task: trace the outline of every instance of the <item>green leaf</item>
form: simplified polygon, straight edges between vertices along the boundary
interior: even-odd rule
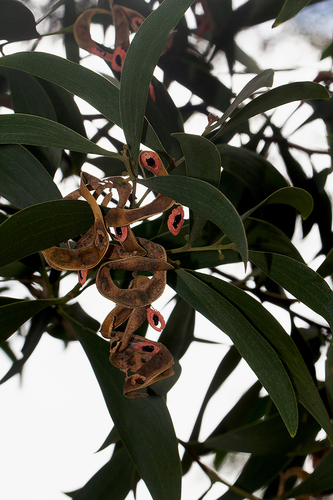
[[[51,308],[45,308],[41,310],[32,318],[29,330],[25,338],[24,346],[22,348],[22,357],[14,361],[11,367],[4,377],[0,380],[0,384],[2,384],[8,380],[13,376],[17,374],[22,372],[23,367],[37,346],[50,321],[52,314]]]
[[[234,147],[227,144],[218,144],[217,147],[221,155],[221,159],[223,170],[221,176],[220,189],[235,206],[240,214],[241,214],[251,209],[279,189],[289,186],[283,176],[270,162],[265,159],[263,155],[258,154],[245,147]],[[285,205],[280,207],[279,213],[274,207],[265,206],[260,209],[255,217],[266,220],[282,230],[291,238],[294,233],[295,225],[295,210]]]
[[[302,483],[285,494],[280,498],[294,498],[300,496],[306,495],[317,496],[315,495],[329,490],[328,495],[330,494],[333,487],[333,450],[331,449],[324,457],[319,464],[315,469]]]
[[[39,77],[55,84],[78,96],[90,104],[108,119],[121,127],[121,122],[119,108],[119,89],[107,79],[97,73],[77,64],[55,55],[38,52],[23,52],[10,55],[0,58],[0,67],[7,67],[17,69]],[[163,147],[151,126],[146,121],[142,142],[156,151],[163,151]]]
[[[94,331],[98,331],[100,327],[100,323],[92,317],[88,315],[78,302],[75,302],[70,304],[66,303],[61,305],[61,309],[57,310],[56,314],[53,314],[52,319],[47,329],[47,333],[55,338],[63,341],[67,344],[68,342],[75,341],[76,323],[69,327],[67,322],[64,319],[64,315],[70,315],[73,319],[81,324],[84,324],[86,328],[90,328]]]
[[[324,278],[333,274],[333,247],[328,253],[325,260],[322,263],[319,267],[316,272],[321,276]]]
[[[324,318],[330,325],[333,329],[333,292],[325,280],[318,274],[306,265],[287,256],[271,253],[267,253],[250,251],[250,260],[274,281],[280,285],[299,300]]]
[[[100,500],[107,500],[108,498],[121,499],[125,499],[131,488],[134,474],[137,474],[135,467],[128,453],[125,448],[122,446],[115,449],[111,458],[84,486],[74,497],[74,500],[90,500],[93,498]]]
[[[260,488],[265,487],[278,476],[279,472],[283,472],[288,466],[293,459],[285,453],[280,453],[278,454],[273,452],[271,454],[262,456],[258,455],[251,455],[241,472],[241,473],[234,485],[248,492],[252,493],[258,491]],[[230,489],[217,500],[239,500],[240,496]]]
[[[24,72],[8,68],[4,70],[0,69],[5,73],[10,89],[10,93],[13,104],[13,109],[15,113],[35,115],[55,121],[58,121],[54,106],[46,92],[42,86],[35,77]],[[61,162],[62,154],[62,150],[53,148],[30,147],[29,149],[43,165],[53,177]]]
[[[195,310],[185,301],[180,297],[176,295],[176,304],[167,321],[165,328],[159,338],[159,342],[163,343],[169,350],[175,359],[179,360],[186,352],[190,345],[195,339],[194,335],[195,317]],[[177,330],[177,336],[173,333]]]
[[[206,135],[216,128],[221,126],[226,120],[241,103],[259,89],[263,87],[270,87],[273,85],[274,73],[273,69],[267,69],[256,76],[248,83],[236,97],[232,103],[220,119],[215,123],[206,129],[203,135]]]
[[[285,0],[285,2],[275,21],[272,28],[276,27],[292,18],[312,1],[310,0]]]
[[[50,200],[61,199],[62,195],[51,177],[37,159],[28,151],[22,146],[14,144],[12,145],[0,145],[0,195],[19,208],[23,208],[38,203]]]
[[[112,419],[118,431],[122,441],[133,462],[137,468],[140,475],[145,482],[154,500],[180,500],[181,478],[181,472],[177,441],[171,419],[163,398],[159,396],[150,396],[145,398],[130,400],[123,396],[122,389],[124,382],[124,374],[112,366],[109,362],[109,343],[105,341],[92,332],[81,325],[80,333],[76,330],[76,334],[86,353],[94,371]]]
[[[40,83],[39,83],[35,77],[24,72],[8,68],[5,72],[9,84],[11,97],[12,99],[14,112],[18,113],[36,115],[55,121],[57,117],[52,102]]]
[[[332,57],[333,51],[333,42],[326,47],[322,53],[320,60],[322,60],[328,57]]]
[[[170,80],[174,80],[178,82],[197,96],[204,101],[207,106],[211,106],[217,110],[224,111],[228,108],[230,101],[234,96],[230,89],[225,85],[215,76],[210,73],[210,65],[203,61],[203,58],[189,50],[179,52],[171,49],[161,59],[158,64]]]
[[[333,410],[333,344],[330,344],[327,350],[326,360],[325,365],[325,387],[329,404],[332,412]]]
[[[0,5],[0,40],[6,40],[10,42],[33,39],[34,38],[40,38],[39,34],[36,30],[36,25],[33,13],[20,1],[12,0],[1,0]]]
[[[308,192],[303,189],[295,187],[286,187],[280,189],[268,197],[243,215],[242,218],[243,219],[251,214],[260,207],[264,205],[275,204],[284,204],[289,205],[293,207],[301,213],[303,219],[306,219],[311,213],[313,209],[313,198]]]
[[[231,338],[235,346],[256,374],[274,402],[289,432],[293,437],[296,433],[298,422],[298,413],[295,395],[290,379],[278,355],[258,330],[235,306],[216,291],[195,276],[179,268],[177,272],[176,292],[181,296],[197,310],[206,317]]]
[[[38,79],[40,83],[46,91],[51,100],[56,113],[57,119],[58,122],[77,132],[86,138],[86,134],[83,117],[74,99],[73,95],[57,85],[42,79]],[[81,166],[86,160],[86,154],[74,152],[70,152],[71,163],[73,166],[73,173],[79,173]]]
[[[147,119],[155,131],[168,154],[172,158],[179,158],[181,154],[181,150],[179,144],[172,135],[175,132],[183,132],[184,130],[183,121],[179,110],[172,99],[165,85],[154,77],[153,78],[152,83],[154,88],[155,98],[155,103],[152,99],[148,99],[145,113]]]
[[[222,434],[208,439],[203,443],[207,448],[214,449],[225,449],[230,451],[250,453],[254,455],[265,455],[275,453],[285,453],[292,450],[301,445],[309,439],[313,440],[315,434],[318,433],[319,427],[317,423],[311,419],[312,428],[316,432],[310,434],[309,426],[300,426],[300,430],[295,437],[291,437],[288,433],[282,420],[278,414],[273,416],[267,417],[263,420],[259,420]]]
[[[122,125],[127,142],[131,149],[132,158],[136,159],[139,151],[139,145],[141,141],[147,97],[150,83],[152,79],[153,73],[162,52],[172,32],[186,11],[194,0],[164,0],[162,4],[145,19],[135,36],[127,52],[122,70],[120,92],[120,112]]]
[[[239,111],[213,136],[212,140],[216,140],[220,136],[235,127],[255,116],[290,102],[314,99],[329,99],[328,91],[322,85],[312,82],[294,82],[296,83],[287,84],[273,89],[258,97],[245,106]]]
[[[197,416],[189,441],[193,441],[198,439],[204,413],[208,404],[210,400],[217,391],[226,380],[236,368],[241,360],[241,356],[235,346],[231,346],[226,354],[221,361],[216,371],[208,389],[205,396]]]
[[[187,206],[191,209],[217,225],[236,245],[244,263],[247,263],[247,242],[244,227],[236,210],[230,202],[220,191],[209,184],[200,180],[181,176],[162,176],[139,182],[152,190],[161,193]]]
[[[87,203],[79,200],[58,200],[41,203],[24,209],[9,218],[0,225],[0,268],[10,263],[41,250],[43,250],[86,232],[93,224],[93,215],[91,210]]]
[[[180,143],[185,158],[186,174],[189,177],[199,179],[209,183],[214,187],[218,188],[220,180],[221,170],[221,160],[219,152],[215,145],[210,141],[201,136],[190,134],[172,134]],[[193,243],[202,230],[206,222],[206,218],[197,213],[194,213],[190,236],[188,242],[189,246]]]
[[[268,222],[258,219],[249,217],[244,220],[244,226],[246,230],[249,248],[249,250],[272,252],[290,256],[290,257],[304,263],[304,261],[300,253],[283,231]]]
[[[203,180],[209,183],[213,186],[217,187],[219,186],[221,170],[221,158],[218,149],[212,142],[201,136],[183,133],[173,133],[172,135],[179,141],[185,158],[186,170],[187,177],[190,177]]]
[[[76,132],[54,121],[37,116],[21,114],[0,115],[0,144],[18,144],[42,146],[65,149],[82,152],[120,158],[120,155],[106,150],[93,143]]]
[[[217,426],[208,437],[208,439],[230,431],[248,423],[255,421],[261,418],[266,414],[268,407],[271,407],[271,400],[269,396],[260,397],[260,392],[262,389],[262,385],[258,379],[239,399],[236,403],[222,419]]]
[[[287,368],[294,386],[296,390],[297,396],[300,402],[325,430],[332,441],[333,437],[333,431],[328,414],[318,392],[318,390],[300,353],[291,337],[287,334],[278,321],[256,300],[242,290],[222,280],[212,276],[208,276],[200,273],[193,273],[224,297],[224,299],[232,303],[234,306],[266,339],[279,355],[281,359]],[[250,252],[251,255],[258,252]],[[303,263],[302,266],[306,267]]]
[[[7,340],[11,335],[17,331],[20,326],[32,317],[47,307],[55,304],[58,301],[55,299],[40,299],[36,300],[29,300],[17,301],[0,307],[0,344]]]

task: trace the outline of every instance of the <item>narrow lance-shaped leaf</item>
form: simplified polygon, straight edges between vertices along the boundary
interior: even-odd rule
[[[40,162],[30,152],[20,145],[12,144],[14,145],[0,145],[0,195],[19,208],[24,208],[31,205],[50,200],[61,199],[62,196],[58,188]]]
[[[175,306],[169,317],[165,327],[159,338],[159,342],[162,342],[169,350],[175,359],[179,360],[185,353],[191,344],[195,339],[194,335],[195,317],[195,310],[185,301],[181,297],[177,296],[177,301]],[[173,333],[177,330],[177,336]]]
[[[267,111],[278,107],[284,104],[291,102],[303,100],[320,99],[329,99],[329,95],[327,89],[321,85],[313,82],[295,82],[297,83],[286,84],[271,90],[253,100],[238,112],[213,136],[212,140],[216,139],[220,136],[254,116],[258,115]]]
[[[27,8],[22,2],[10,0],[1,0],[0,5],[0,39],[10,42],[33,39],[34,38],[40,38],[40,36],[36,29],[36,24],[34,16],[30,9]]]
[[[316,272],[324,278],[333,274],[333,249],[331,249],[328,253],[325,260],[322,263],[318,268]]]
[[[124,397],[122,391],[124,380],[124,375],[109,363],[109,344],[87,328],[76,324],[75,331],[88,357],[100,386],[110,414],[125,447],[146,484],[154,500],[180,500],[181,472],[177,441],[171,419],[163,398],[159,396],[130,400]]]
[[[333,411],[333,344],[332,344],[328,347],[327,352],[327,356],[325,364],[325,385],[329,406],[330,404],[331,411]]]
[[[277,320],[260,303],[245,292],[237,287],[213,276],[209,276],[201,273],[193,273],[193,274],[216,290],[235,306],[256,328],[262,334],[278,353],[283,362],[287,368],[297,393],[298,400],[326,431],[330,439],[333,441],[333,430],[328,413],[320,396],[317,388],[304,361],[293,340],[286,332]]]
[[[136,469],[126,449],[121,445],[120,445],[114,449],[111,459],[89,480],[75,496],[75,500],[91,500],[93,497],[102,499],[107,497],[112,498],[126,498],[131,489],[134,485],[133,480],[134,475],[138,476]]]
[[[303,219],[305,219],[311,214],[313,207],[313,198],[308,192],[303,189],[294,187],[286,187],[278,190],[264,200],[260,203],[248,211],[242,216],[242,220],[249,216],[256,210],[260,207],[264,205],[273,204],[286,204],[292,206],[296,209],[301,213]]]
[[[256,374],[274,402],[289,432],[293,437],[296,433],[298,424],[298,413],[295,394],[289,377],[277,353],[258,331],[236,307],[209,286],[196,277],[182,269],[177,269],[176,292],[230,337],[241,354]]]
[[[217,148],[212,142],[203,137],[191,134],[178,133],[173,135],[180,143],[183,153],[185,157],[186,175],[193,178],[200,179],[211,184],[213,186],[218,188],[220,180],[221,170],[221,157]],[[188,245],[190,246],[201,232],[207,220],[205,217],[198,213],[194,213]]]
[[[55,148],[68,149],[72,151],[76,151],[114,157],[121,159],[119,154],[105,150],[67,127],[51,120],[37,116],[21,114],[0,115],[0,144],[17,144],[43,146]]]
[[[139,145],[141,141],[148,90],[153,74],[154,70],[171,33],[186,11],[192,4],[194,0],[164,0],[162,4],[146,18],[140,27],[133,40],[129,48],[125,58],[121,76],[120,97],[120,112],[122,125],[128,145],[131,147],[131,152],[134,159],[136,159],[139,151]]]
[[[220,363],[217,369],[205,396],[198,414],[189,440],[193,441],[198,439],[204,413],[209,402],[213,396],[235,369],[238,365],[241,360],[241,356],[235,346],[231,346],[226,354]]]
[[[301,426],[297,435],[293,438],[289,435],[279,415],[275,414],[267,417],[263,420],[260,419],[227,432],[207,439],[204,444],[209,448],[251,453],[255,455],[268,455],[274,451],[274,453],[290,452],[302,444],[309,440],[313,441],[314,436],[318,433],[319,427],[317,423],[312,419],[305,428]]]
[[[318,274],[306,265],[287,256],[279,254],[265,252],[250,251],[250,260],[274,281],[276,282],[293,295],[299,300],[324,318],[330,325],[333,329],[333,292],[325,280]]]
[[[33,316],[50,305],[54,305],[57,301],[54,299],[40,299],[38,300],[31,300],[17,301],[17,302],[1,306],[0,309],[0,344],[1,344],[17,331],[20,326]]]
[[[0,58],[0,66],[21,70],[44,79],[57,85],[78,96],[90,104],[107,118],[119,126],[121,126],[121,122],[119,108],[119,89],[106,78],[87,68],[55,55],[37,52],[25,52],[8,55]],[[154,131],[148,122],[145,120],[145,128],[142,142],[156,151],[163,151],[164,149]]]
[[[231,203],[220,191],[209,184],[200,180],[181,176],[162,176],[139,182],[153,190],[161,193],[173,199],[177,202],[183,204],[212,222],[218,226],[236,245],[245,264],[247,261],[247,242],[244,227],[239,215],[234,207]]]
[[[285,0],[285,2],[275,21],[272,28],[276,27],[292,18],[312,1],[310,0]]]
[[[22,357],[14,362],[9,370],[5,375],[0,381],[1,385],[15,375],[22,372],[23,367],[37,346],[50,321],[52,317],[52,313],[51,309],[44,308],[34,315],[31,321],[29,330],[25,338],[24,346],[22,348]]]
[[[216,128],[220,127],[239,105],[246,99],[251,96],[254,92],[263,87],[270,87],[273,85],[274,73],[273,69],[267,69],[256,76],[248,83],[236,97],[232,103],[226,111],[218,121],[206,129],[203,135],[205,136]]]
[[[92,225],[94,220],[92,212],[87,203],[77,200],[56,200],[38,204],[21,210],[3,222],[0,226],[0,267],[1,267],[34,253],[43,250],[86,232]]]

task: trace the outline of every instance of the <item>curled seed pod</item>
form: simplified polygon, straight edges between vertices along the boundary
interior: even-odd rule
[[[172,355],[164,345],[160,343],[145,339],[140,336],[132,335],[127,346],[122,352],[118,351],[111,352],[110,359],[111,364],[125,373],[126,375],[123,393],[127,398],[133,399],[147,396],[147,394],[134,392],[165,378],[173,375],[173,371],[172,366],[174,362]],[[116,332],[120,341],[122,340],[123,332]],[[132,375],[127,374],[132,371]]]
[[[96,201],[87,188],[84,182],[84,173],[81,174],[80,194],[84,197],[91,207],[94,217],[94,224],[79,240],[73,249],[69,248],[63,248],[56,246],[43,250],[42,252],[47,263],[56,270],[79,270],[90,269],[96,266],[102,259],[106,253],[109,247],[109,237],[104,223],[104,219],[99,206]]]

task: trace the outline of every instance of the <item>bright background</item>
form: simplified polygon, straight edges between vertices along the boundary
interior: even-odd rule
[[[104,465],[111,455],[112,448],[96,453],[111,429],[112,424],[100,390],[88,360],[78,342],[73,342],[65,349],[63,343],[45,334],[24,368],[22,381],[17,375],[0,387],[1,417],[2,428],[7,430],[0,436],[0,499],[5,500],[64,500],[68,498],[62,492],[80,488]],[[272,30],[270,22],[241,32],[237,37],[237,42],[264,69],[271,67],[276,70],[274,86],[293,81],[315,79],[319,69],[328,71],[332,69],[330,58],[318,63],[321,49],[329,43],[333,30],[333,2],[330,0],[313,6],[317,18],[309,17],[302,13],[294,20]],[[227,351],[230,344],[229,338],[199,315],[196,322],[196,336],[220,342],[213,347],[200,343],[193,343],[182,360],[182,376],[168,395],[168,405],[178,437],[184,440],[188,439],[198,411],[210,381],[221,359]],[[224,384],[211,401],[205,414],[200,438],[204,439],[256,378],[244,361],[241,366]],[[183,500],[195,500],[209,487],[209,481],[195,464],[183,480]],[[109,301],[98,294],[93,286],[82,295],[81,304],[89,314],[101,322],[112,307]],[[317,149],[327,149],[324,126],[316,124],[308,127],[305,144],[305,129],[292,137],[293,142]],[[64,55],[60,39],[53,37],[39,44],[38,50]],[[227,86],[231,84],[225,57],[221,55],[215,62],[215,72]],[[300,249],[306,261],[312,260],[317,250],[312,233]],[[167,303],[174,293],[167,289],[162,298],[154,304],[167,318],[173,307]],[[187,102],[190,92],[173,83],[172,95],[177,105]],[[206,124],[206,119],[198,115],[186,127],[187,132],[201,134]],[[236,93],[251,79],[252,75],[234,75],[233,89]],[[229,458],[228,481],[235,480],[241,464],[239,457],[236,464]],[[7,356],[0,350],[0,379],[12,365]],[[107,71],[99,59],[89,56],[85,63],[92,69]],[[216,484],[205,498],[214,500],[225,491],[224,485]],[[329,156],[313,156],[318,170],[329,166]],[[151,498],[144,484],[139,482],[137,500],[147,500]],[[275,113],[282,120],[295,109],[296,105],[287,105]],[[12,348],[19,355],[24,339],[14,334]],[[240,265],[228,266],[228,272],[242,276],[244,268]],[[298,118],[300,124],[311,113],[311,109],[306,105]],[[24,286],[11,290],[12,296],[26,296]],[[65,280],[64,294],[74,285],[76,277]],[[77,187],[67,183],[62,186],[63,196]],[[11,44],[6,50],[6,54],[20,50],[20,44]],[[288,331],[289,325],[279,309],[279,319]],[[157,334],[151,328],[147,337],[157,341]],[[304,163],[308,163],[304,154],[292,151]],[[98,175],[98,170],[85,164],[85,170]],[[281,71],[296,66],[296,71]],[[244,1],[234,1],[234,8]],[[235,392],[235,383],[239,385],[239,391]],[[239,64],[235,71],[243,71]],[[42,24],[37,28],[42,33]],[[206,463],[212,464],[209,456]],[[274,163],[274,155],[269,159]]]

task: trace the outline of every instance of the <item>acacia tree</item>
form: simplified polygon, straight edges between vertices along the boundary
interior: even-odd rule
[[[307,123],[320,118],[331,133],[329,86],[331,74],[320,74],[316,82],[296,82],[266,90],[273,85],[273,71],[269,69],[248,78],[248,83],[237,96],[211,73],[215,56],[225,52],[231,74],[236,61],[243,63],[247,74],[246,55],[236,46],[235,35],[243,28],[276,18],[275,25],[281,24],[311,2],[294,0],[248,1],[234,11],[230,0],[165,0],[161,2],[138,0],[76,4],[74,0],[57,2],[47,15],[51,27],[63,36],[67,58],[37,51],[40,37],[33,12],[17,0],[2,0],[0,7],[0,38],[8,41],[31,40],[24,51],[0,57],[1,103],[15,112],[0,114],[0,192],[1,196],[0,259],[2,282],[0,301],[0,336],[3,349],[14,361],[2,382],[20,372],[43,335],[53,335],[61,342],[80,341],[93,368],[114,425],[103,446],[115,445],[109,462],[80,490],[67,495],[77,499],[125,498],[142,478],[154,499],[180,499],[181,478],[196,461],[213,483],[223,481],[223,465],[230,452],[251,454],[237,480],[220,499],[253,498],[260,488],[265,498],[286,498],[327,493],[333,488],[331,416],[333,411],[331,330],[333,305],[332,291],[326,280],[333,272],[332,252],[331,203],[324,186],[331,169],[317,171],[315,163],[310,177],[292,152],[296,146],[311,158],[307,144],[295,145],[283,131],[285,123],[277,125],[271,110],[289,102],[307,101],[314,110]],[[180,362],[195,338],[194,324],[197,311],[230,337],[230,349],[221,361],[204,398],[188,442],[177,440],[167,406],[167,393],[180,377]],[[198,440],[203,416],[211,398],[234,371],[243,357],[259,379],[244,394],[203,443]],[[316,224],[319,229],[323,262],[315,272],[294,244],[295,225],[300,216],[303,239]],[[87,287],[96,285],[99,292],[117,304],[100,327],[78,303]],[[91,40],[90,22],[115,25],[115,46],[108,47]],[[150,305],[165,289],[166,280],[175,293],[172,311],[164,326],[163,316]],[[175,80],[202,100],[177,108],[167,90]],[[106,61],[114,76],[103,76],[79,64],[84,53],[79,47]],[[58,170],[64,179],[75,177],[79,188],[64,200],[52,178]],[[183,132],[185,124],[196,112],[207,116],[207,127],[196,135]],[[9,338],[29,322],[21,358],[16,360]],[[288,333],[264,305],[270,303],[289,313],[291,328]],[[5,296],[13,280],[25,284],[30,298],[15,299]],[[59,295],[59,283],[72,273],[78,273],[78,284],[65,296]],[[93,137],[87,138],[84,123],[102,118],[104,123]],[[285,176],[268,159],[272,144],[277,145]],[[78,96],[95,108],[95,114],[82,115],[72,96]],[[192,6],[197,21],[196,40],[183,14]],[[161,333],[158,344],[144,338],[149,323]],[[298,311],[300,303],[323,317],[320,323]],[[228,270],[228,264],[242,263],[246,272],[241,279]],[[98,167],[107,179],[102,181],[86,173],[89,164]],[[326,381],[316,378],[316,363],[323,363],[326,356]],[[312,457],[314,470],[309,476],[302,468],[307,457]],[[201,461],[206,454],[214,455],[214,470]],[[263,125],[254,133],[252,118],[261,115]],[[152,75],[157,64],[163,71],[163,83]],[[115,125],[123,128],[126,144],[118,140]],[[205,51],[195,41],[199,39],[206,40]],[[240,137],[240,148],[229,144]],[[327,437],[317,438],[322,428]],[[136,33],[130,44],[129,32]],[[179,458],[178,443],[184,452]]]

